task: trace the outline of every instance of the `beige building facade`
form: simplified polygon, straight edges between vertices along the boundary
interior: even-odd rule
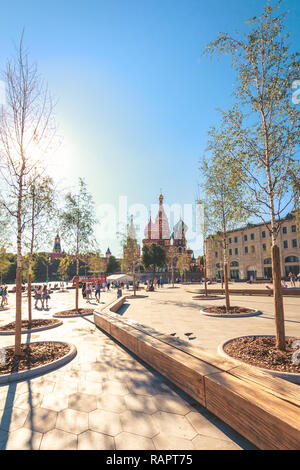
[[[271,246],[271,237],[269,232],[264,224],[255,225],[250,224],[240,229],[228,232],[227,239],[228,246],[227,250],[230,274],[230,278],[236,280],[262,279],[271,279],[272,275]],[[280,248],[281,260],[281,273],[283,278],[287,278],[291,272],[297,276],[300,271],[300,230],[299,223],[293,215],[288,215],[282,222],[278,237],[278,244]],[[210,280],[221,276],[223,260],[222,244],[218,235],[205,240],[207,269],[207,276]]]

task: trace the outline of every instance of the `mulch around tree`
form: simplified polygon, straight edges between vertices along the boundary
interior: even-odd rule
[[[276,348],[276,337],[252,336],[248,337],[238,338],[234,339],[224,346],[225,353],[234,358],[251,365],[276,371],[294,373],[300,373],[300,366],[293,363],[291,358],[296,349],[291,347],[292,343],[297,339],[292,337],[286,338],[286,352],[281,351]]]
[[[57,343],[48,341],[50,342],[40,342],[29,344],[22,344],[21,349],[25,356],[14,356],[14,346],[5,347],[5,363],[2,359],[0,362],[0,375],[8,374],[18,372],[29,370],[55,361],[65,356],[70,350],[71,346],[65,343]]]
[[[73,316],[77,315],[79,316],[85,314],[91,314],[93,313],[95,309],[85,308],[79,308],[78,310],[74,309],[57,312],[52,316],[57,316],[61,317],[64,316],[68,317],[69,316]]]
[[[53,319],[34,319],[30,322],[30,324],[28,320],[23,320],[22,323],[22,330],[28,330],[46,327],[49,326],[59,323],[59,320]],[[11,323],[1,326],[0,327],[0,331],[8,332],[13,331],[15,331],[15,322],[11,322]]]
[[[226,307],[227,306],[224,305],[220,306],[215,306],[207,308],[205,308],[205,313],[220,314],[225,315],[223,314],[228,315],[235,314],[233,315],[239,314],[252,313],[256,312],[254,311],[256,310],[243,307],[235,306],[231,306],[229,307],[229,311],[226,311]]]

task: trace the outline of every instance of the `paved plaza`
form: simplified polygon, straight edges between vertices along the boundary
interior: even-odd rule
[[[64,319],[62,326],[50,330],[23,336],[23,341],[54,340],[72,342],[77,348],[77,356],[67,365],[52,372],[27,380],[0,386],[0,449],[65,449],[132,450],[247,449],[255,448],[250,443],[133,355],[96,327],[93,322],[93,315],[83,318]],[[192,333],[190,342],[214,350],[219,343],[229,337],[245,334],[274,332],[274,321],[272,313],[272,297],[233,297],[233,304],[256,307],[263,310],[263,316],[235,319],[226,319],[205,317],[199,314],[200,306],[221,303],[222,300],[206,302],[192,299],[193,294],[185,292],[183,286],[171,289],[167,286],[158,291],[147,293],[148,297],[128,300],[119,313],[126,318],[135,319],[166,333],[174,333],[187,341],[186,333]],[[66,293],[54,293],[51,297],[49,312],[34,310],[34,318],[51,318],[53,313],[74,307],[74,290]],[[284,300],[286,308],[286,333],[300,336],[300,326],[299,313],[300,299],[288,298]],[[10,310],[0,312],[0,325],[14,320],[14,294],[9,295]],[[116,292],[101,294],[101,307],[116,298]],[[13,344],[13,336],[0,336],[1,346]],[[26,319],[26,297],[24,297],[24,319]],[[87,305],[80,298],[80,308]],[[98,307],[93,300],[93,306]]]
[[[187,341],[191,344],[213,351],[217,350],[218,345],[231,338],[246,335],[275,335],[275,323],[273,309],[273,296],[230,295],[231,305],[257,309],[264,313],[258,316],[235,318],[222,318],[205,316],[200,313],[200,309],[215,305],[224,305],[226,299],[212,300],[193,299],[197,294],[186,292],[184,286],[180,285],[173,288],[166,286],[153,292],[147,292],[147,298],[128,299],[119,313],[124,315],[124,318],[131,319],[152,327],[165,334],[174,334],[181,339]],[[295,336],[300,338],[300,297],[284,297],[285,321],[285,331],[287,336]],[[241,288],[250,289],[251,285],[244,283],[230,283],[229,288]],[[191,285],[190,288],[203,289],[203,285]],[[221,284],[213,284],[211,288],[221,288]],[[265,288],[264,284],[260,286],[255,285],[255,288]]]

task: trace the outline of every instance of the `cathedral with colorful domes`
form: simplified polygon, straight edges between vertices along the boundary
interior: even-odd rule
[[[186,234],[188,227],[180,217],[180,219],[173,228],[173,231],[171,232],[168,219],[163,204],[164,198],[162,194],[159,195],[159,206],[158,213],[154,222],[152,221],[151,216],[148,223],[145,228],[144,233],[145,238],[142,241],[143,245],[149,245],[156,244],[165,249],[167,255],[170,247],[175,246],[178,251],[178,255],[185,254],[189,257],[190,267],[193,263],[194,258],[193,255],[193,251],[189,249],[187,245]]]

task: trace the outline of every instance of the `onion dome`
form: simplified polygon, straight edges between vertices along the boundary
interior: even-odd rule
[[[180,219],[174,227],[173,230],[173,238],[176,239],[181,239],[185,238],[185,233],[187,232],[188,228],[188,226],[183,222],[181,218]]]

